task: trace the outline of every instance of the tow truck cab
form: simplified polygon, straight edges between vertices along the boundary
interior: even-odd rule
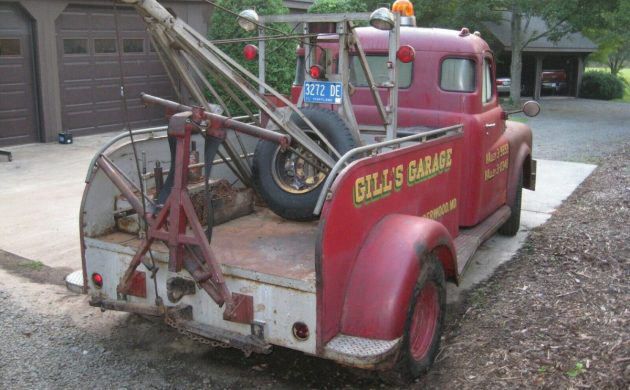
[[[398,136],[408,135],[404,128],[429,130],[459,124],[464,124],[464,137],[462,151],[464,164],[462,168],[459,204],[459,226],[468,227],[476,225],[514,197],[519,174],[523,175],[524,188],[533,189],[535,185],[531,156],[532,135],[528,126],[509,120],[500,105],[496,88],[496,66],[493,53],[478,33],[470,33],[466,27],[459,31],[434,28],[401,27],[400,46],[409,45],[415,50],[415,59],[406,63],[398,61],[399,95],[398,104]],[[352,104],[357,121],[365,137],[374,136],[374,127],[383,124],[373,99],[356,53],[350,57],[351,69],[351,84],[355,89],[352,95]],[[388,32],[368,27],[356,28],[377,85],[388,79]],[[332,64],[337,64],[338,48],[335,40],[322,35],[316,57],[325,67],[326,55],[332,55]],[[298,102],[304,79],[304,50],[298,47],[297,56],[296,76],[291,95],[293,101]],[[388,89],[380,86],[381,99],[387,103]]]

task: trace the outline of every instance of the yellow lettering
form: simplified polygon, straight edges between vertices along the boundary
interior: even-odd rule
[[[371,176],[374,183],[374,187],[373,194],[374,197],[377,197],[381,195],[383,191],[382,184],[379,180],[379,176],[378,172],[374,172]]]
[[[354,202],[356,205],[360,205],[365,199],[365,181],[364,177],[359,177],[361,178],[356,179],[355,183],[354,194]]]
[[[388,179],[389,169],[384,169],[382,175],[382,182],[384,183],[383,190],[384,193],[388,193],[392,191],[393,183],[391,179]]]
[[[452,163],[452,148],[450,148],[446,150],[446,167],[449,168],[451,167]]]
[[[428,176],[432,174],[433,173],[431,163],[432,159],[431,156],[426,156],[424,159],[424,167],[425,175]]]
[[[416,178],[416,162],[417,161],[413,160],[409,162],[408,169],[408,176],[407,181],[409,185],[413,184],[415,182]]]
[[[402,188],[404,174],[403,176],[403,170],[404,166],[401,164],[395,168],[395,186],[396,190],[400,190],[401,186]]]

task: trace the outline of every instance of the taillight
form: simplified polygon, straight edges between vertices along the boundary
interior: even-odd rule
[[[310,67],[309,72],[311,78],[316,79],[322,79],[324,76],[325,72],[324,68],[320,65],[314,65]]]
[[[293,329],[292,327],[294,337],[300,341],[304,341],[308,339],[310,334],[308,326],[302,322],[297,322],[293,324]]]
[[[415,49],[409,45],[402,45],[397,52],[397,59],[404,63],[408,63],[414,61],[415,57]]]
[[[95,286],[99,288],[101,288],[103,284],[103,277],[98,273],[93,273],[92,276],[92,280]]]
[[[252,61],[256,59],[258,55],[258,49],[255,45],[251,44],[247,44],[244,48],[243,53],[246,60],[251,61]]]

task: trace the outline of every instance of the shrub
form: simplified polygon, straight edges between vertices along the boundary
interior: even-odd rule
[[[308,13],[332,13],[355,12],[364,12],[368,11],[365,1],[357,0],[317,0],[308,8]]]
[[[584,74],[582,81],[580,92],[580,97],[585,98],[608,100],[622,98],[624,91],[624,85],[621,79],[613,74],[595,71],[589,71]]]
[[[294,78],[295,70],[295,49],[298,41],[292,40],[274,40],[266,42],[266,83],[283,94],[288,94]],[[235,38],[254,37],[258,35],[257,29],[249,33],[239,27],[235,16],[215,7],[211,19],[208,34],[210,40]],[[216,3],[236,12],[249,8],[255,9],[259,15],[285,14],[289,11],[283,4],[282,0],[215,0]],[[219,48],[255,75],[258,76],[258,61],[246,61],[243,56],[244,46],[249,43],[258,45],[256,41],[255,42],[220,44]],[[212,75],[210,74],[209,79],[218,92],[226,101],[232,115],[241,115],[245,113],[238,107],[220,87],[216,82],[212,82]],[[272,24],[270,27],[280,30],[287,34],[291,34],[291,28],[286,24]],[[249,100],[244,98],[238,93],[241,98],[253,111],[258,111]],[[276,35],[279,33],[267,30],[266,35]]]

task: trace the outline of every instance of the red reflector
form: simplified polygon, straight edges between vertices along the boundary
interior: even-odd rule
[[[244,47],[243,53],[246,60],[251,61],[256,59],[258,54],[258,49],[255,45],[251,44],[249,44]]]
[[[301,341],[308,339],[310,333],[307,325],[301,322],[297,322],[293,324],[293,334],[295,338]]]
[[[314,65],[310,67],[309,73],[312,79],[318,79],[323,78],[324,74],[324,70],[322,66],[318,65]]]
[[[97,273],[93,273],[92,276],[92,280],[95,286],[100,288],[103,284],[103,279],[101,275]]]
[[[414,61],[415,57],[415,49],[409,45],[402,45],[397,52],[397,59],[404,63],[408,63]]]

